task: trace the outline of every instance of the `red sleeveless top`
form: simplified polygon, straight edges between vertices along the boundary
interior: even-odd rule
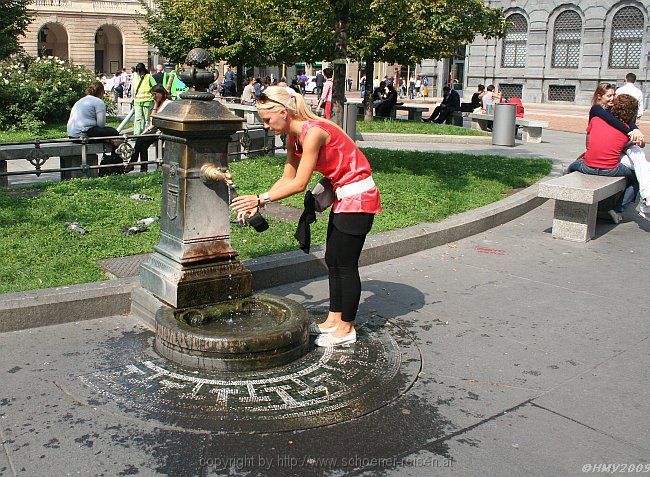
[[[311,127],[319,127],[328,133],[330,137],[330,142],[320,149],[315,169],[331,181],[335,192],[340,187],[368,178],[371,174],[370,164],[362,152],[346,134],[334,125],[324,121],[310,120],[303,125],[300,139],[301,145],[307,132]],[[343,199],[335,198],[332,209],[332,213],[377,213],[381,212],[380,194],[376,186],[369,190]],[[293,136],[289,136],[289,140],[293,145],[299,159],[302,155],[302,149],[298,147]]]

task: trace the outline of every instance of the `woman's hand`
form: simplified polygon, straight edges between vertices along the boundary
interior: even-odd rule
[[[246,224],[248,220],[248,218],[254,215],[258,212],[259,208],[260,207],[256,207],[254,208],[246,211],[238,212],[237,215],[237,222],[244,224]]]
[[[630,134],[630,140],[636,145],[640,145],[638,146],[643,147],[645,146],[645,142],[643,133],[638,129],[634,129]]]
[[[252,211],[253,209],[257,209],[259,205],[259,200],[257,195],[239,195],[231,202],[230,207],[234,210],[238,212],[238,218],[240,213]]]

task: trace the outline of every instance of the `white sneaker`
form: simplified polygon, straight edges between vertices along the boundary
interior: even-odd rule
[[[612,220],[614,224],[619,224],[623,219],[623,218],[622,214],[617,212],[612,209],[613,210],[609,210],[608,213]]]
[[[644,211],[639,211],[639,216],[640,216],[644,219],[650,221],[650,214],[646,213],[642,212]]]
[[[353,329],[350,333],[340,338],[334,338],[331,333],[326,334],[322,334],[316,338],[315,343],[318,347],[331,347],[347,345],[355,343],[357,339],[356,334],[356,330]]]
[[[330,328],[322,329],[321,329],[319,324],[314,323],[310,323],[309,326],[309,333],[315,335],[328,334],[333,332],[337,329],[337,325]]]

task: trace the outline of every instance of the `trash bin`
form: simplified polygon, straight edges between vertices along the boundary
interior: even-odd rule
[[[494,104],[494,115],[492,137],[492,145],[511,146],[515,146],[516,120],[516,104],[502,103]]]
[[[356,142],[356,125],[358,105],[356,103],[346,102],[344,105],[344,129],[346,133],[352,140]]]

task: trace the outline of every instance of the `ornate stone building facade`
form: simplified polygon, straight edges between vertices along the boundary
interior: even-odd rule
[[[135,0],[36,0],[30,7],[34,17],[22,41],[23,48],[29,54],[36,56],[47,56],[51,55],[71,60],[75,64],[83,64],[96,73],[112,74],[119,68],[133,66],[139,62],[150,63],[151,54],[150,49],[144,40],[138,23],[143,21],[140,4]]]
[[[541,102],[558,101],[579,104],[589,104],[598,82],[607,82],[622,85],[626,74],[632,71],[637,77],[637,84],[644,92],[646,107],[650,106],[650,5],[649,1],[579,0],[575,2],[523,0],[498,0],[490,2],[491,6],[504,8],[509,31],[503,40],[486,40],[480,37],[467,47],[464,63],[465,76],[462,82],[464,91],[471,94],[479,83],[500,86],[507,96],[519,96],[526,102]]]

